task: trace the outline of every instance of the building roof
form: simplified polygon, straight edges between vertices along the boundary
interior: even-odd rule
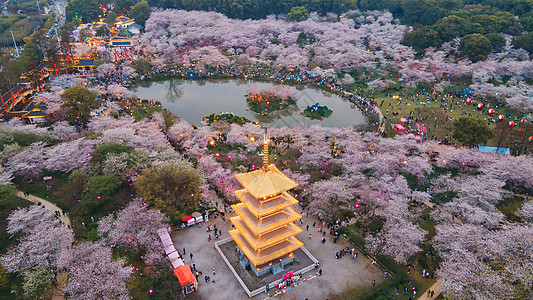
[[[37,69],[39,72],[43,71],[46,67],[48,63],[48,61],[43,61],[37,68]]]
[[[298,184],[290,179],[280,171],[277,168],[273,163],[264,168],[251,172],[234,175],[241,184],[250,194],[259,199],[279,194],[296,187]]]
[[[48,115],[45,111],[38,109],[34,109],[30,111],[23,115],[24,118],[36,118],[45,117]]]
[[[74,65],[74,67],[81,67],[94,66],[94,59],[80,59],[77,64]]]

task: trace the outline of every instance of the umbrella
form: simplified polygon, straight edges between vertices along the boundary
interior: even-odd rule
[[[185,222],[189,221],[192,217],[190,216],[184,216],[186,217],[182,217],[181,220],[181,221]]]
[[[197,218],[202,216],[201,213],[197,212],[193,212],[195,213],[192,213],[192,217]]]

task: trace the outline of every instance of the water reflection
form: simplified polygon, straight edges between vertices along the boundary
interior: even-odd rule
[[[317,124],[330,127],[349,127],[367,123],[366,119],[360,111],[350,102],[334,94],[313,87],[300,85],[294,86],[298,93],[297,103],[283,110],[277,111],[265,116],[249,111],[245,95],[252,83],[264,89],[277,83],[250,80],[228,79],[199,80],[181,79],[169,79],[165,81],[145,82],[132,90],[138,97],[146,99],[158,99],[164,107],[192,124],[200,125],[203,117],[213,113],[232,112],[236,115],[244,117],[270,127],[293,127],[299,124],[306,126]],[[322,120],[311,120],[300,113],[307,107],[317,103],[328,106],[333,112],[331,116]]]

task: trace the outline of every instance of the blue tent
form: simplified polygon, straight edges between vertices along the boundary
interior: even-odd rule
[[[478,150],[481,152],[489,153],[508,154],[510,155],[510,149],[508,148],[500,148],[494,147],[482,146],[478,146]]]

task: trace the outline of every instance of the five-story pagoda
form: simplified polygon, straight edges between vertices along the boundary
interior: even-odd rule
[[[283,271],[285,265],[294,261],[292,252],[303,246],[304,244],[293,237],[303,231],[293,223],[302,217],[290,207],[299,202],[286,191],[294,188],[298,185],[278,170],[276,166],[268,163],[268,141],[265,134],[263,154],[264,168],[250,172],[234,175],[244,188],[234,192],[241,203],[232,206],[237,216],[230,219],[236,229],[229,231],[240,250],[240,262],[243,267],[250,265],[256,275],[260,276],[271,271],[275,274]]]

